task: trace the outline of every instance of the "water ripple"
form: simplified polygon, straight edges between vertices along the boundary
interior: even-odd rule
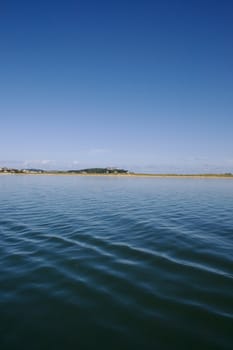
[[[0,299],[0,349],[40,349],[93,348],[97,345],[107,349],[171,349],[175,348],[230,349],[232,344],[233,294],[233,258],[232,254],[233,216],[233,182],[221,180],[164,179],[53,177],[5,177],[0,177],[0,235],[1,239],[0,250],[1,278]]]

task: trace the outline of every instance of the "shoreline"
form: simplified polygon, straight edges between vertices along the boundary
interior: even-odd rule
[[[118,177],[122,178],[126,177],[127,178],[132,177],[141,178],[139,177],[146,178],[185,178],[212,179],[233,179],[233,175],[217,174],[145,174],[141,173],[117,174],[92,174],[70,173],[58,173],[54,172],[38,173],[20,173],[2,172],[4,173],[0,173],[0,176],[3,175],[30,176],[70,176],[91,177]]]

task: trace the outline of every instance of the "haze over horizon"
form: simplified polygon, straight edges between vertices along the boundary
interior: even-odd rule
[[[1,2],[0,17],[0,77],[0,166],[25,167],[37,167],[45,169],[79,169],[87,167],[104,167],[109,166],[122,167],[131,171],[195,173],[200,172],[233,172],[233,44],[233,3],[227,0],[185,1],[101,1],[21,1],[10,0]]]

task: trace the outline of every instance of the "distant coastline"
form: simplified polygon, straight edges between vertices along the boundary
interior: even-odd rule
[[[77,170],[54,170],[32,169],[19,169],[3,167],[2,169],[0,166],[0,175],[51,175],[82,176],[105,176],[136,177],[165,178],[233,178],[233,173],[211,173],[189,174],[162,173],[137,173],[128,171],[128,170],[116,168],[92,168]]]

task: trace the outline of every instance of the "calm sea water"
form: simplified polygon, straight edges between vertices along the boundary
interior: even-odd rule
[[[0,349],[146,349],[232,349],[233,334],[233,179],[179,179],[58,176],[7,176],[0,176]]]

